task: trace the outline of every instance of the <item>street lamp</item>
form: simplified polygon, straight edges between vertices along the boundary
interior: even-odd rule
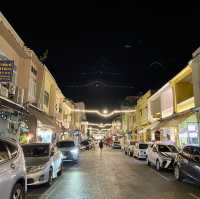
[[[103,112],[103,114],[108,114],[108,110],[106,109],[104,109]]]

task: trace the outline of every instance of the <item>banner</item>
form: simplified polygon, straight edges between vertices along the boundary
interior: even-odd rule
[[[0,60],[0,83],[8,83],[12,81],[13,72],[14,66],[14,61],[6,60]]]

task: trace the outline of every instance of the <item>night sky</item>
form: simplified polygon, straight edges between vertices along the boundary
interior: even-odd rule
[[[134,4],[117,1],[113,4],[98,4],[94,1],[80,4],[77,2],[65,5],[54,1],[53,5],[41,5],[38,10],[38,5],[27,5],[27,8],[17,9],[8,7],[1,10],[5,16],[23,40],[27,46],[33,49],[37,55],[41,55],[47,48],[49,52],[48,57],[44,62],[48,67],[65,95],[75,101],[85,101],[87,108],[110,109],[119,108],[121,103],[125,96],[138,96],[150,89],[158,89],[186,65],[191,58],[192,53],[200,45],[199,12],[196,5],[187,5],[182,2],[180,6],[172,4],[168,6],[162,2],[159,4],[147,4],[143,5],[136,2]]]

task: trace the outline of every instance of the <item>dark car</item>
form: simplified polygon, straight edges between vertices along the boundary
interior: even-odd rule
[[[181,180],[185,177],[188,177],[194,180],[199,183],[200,183],[200,146],[195,146],[189,145],[191,146],[185,146],[181,152],[177,155],[174,166],[174,175],[177,180]]]
[[[87,140],[85,140],[81,142],[80,145],[80,150],[90,150],[90,146],[91,148],[89,141]]]

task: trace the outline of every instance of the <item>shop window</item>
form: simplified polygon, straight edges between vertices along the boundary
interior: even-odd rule
[[[47,107],[49,103],[49,93],[46,91],[44,91],[44,103]]]

